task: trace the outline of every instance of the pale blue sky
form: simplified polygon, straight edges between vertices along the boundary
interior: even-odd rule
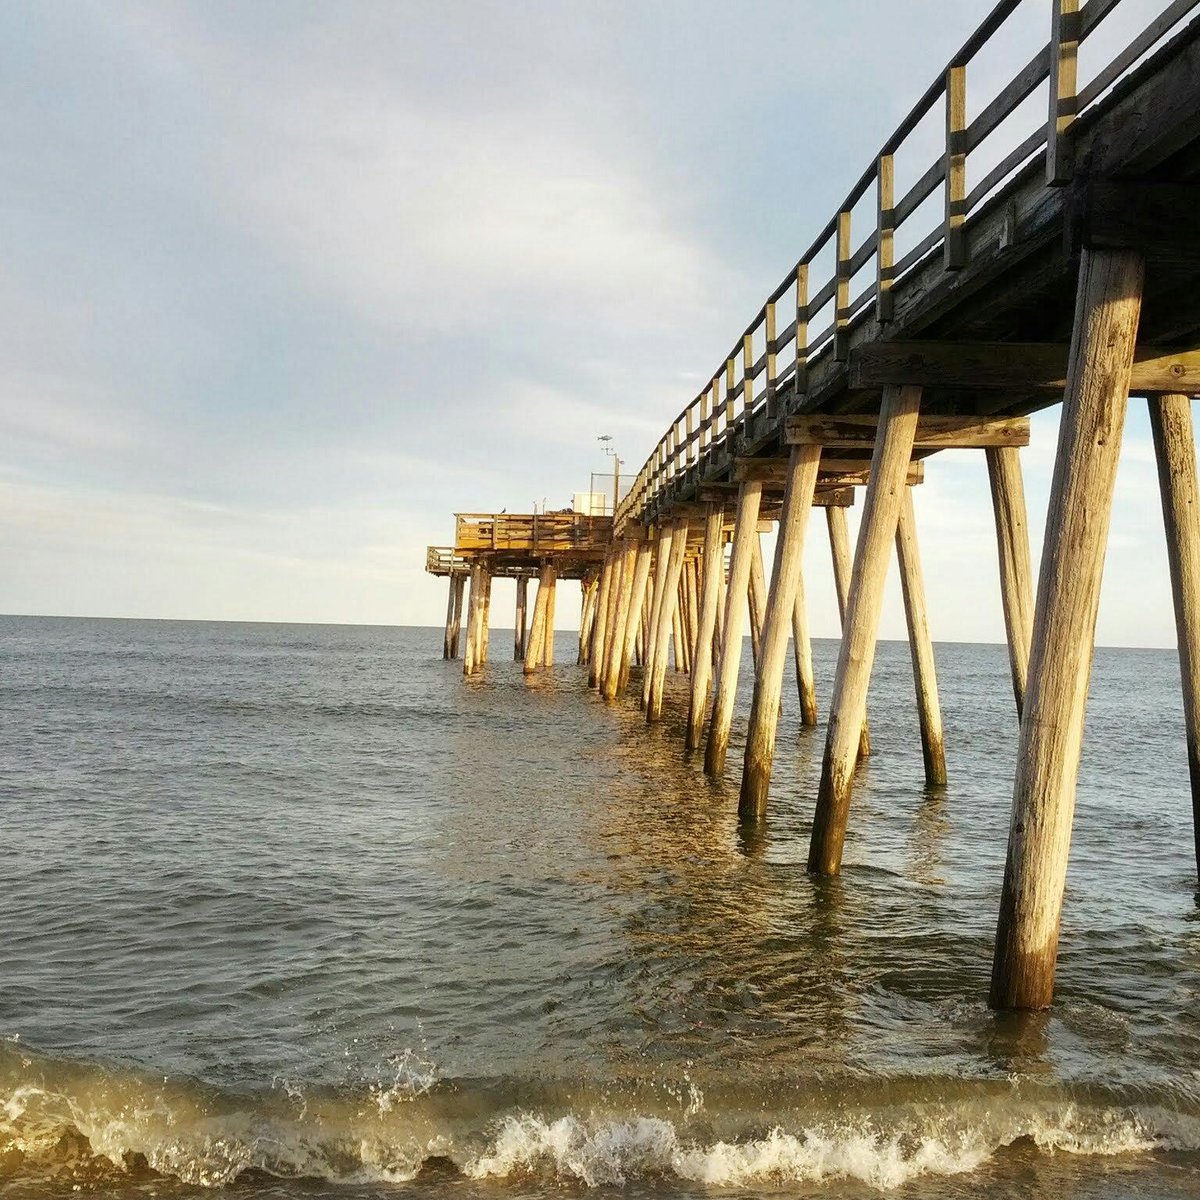
[[[562,504],[605,464],[594,439],[607,432],[634,469],[835,206],[893,126],[991,4],[936,0],[762,3],[146,3],[9,1],[0,6],[0,147],[6,184],[0,207],[0,612],[408,623],[440,622],[445,585],[423,575],[424,545],[450,540],[452,512]],[[986,475],[979,455],[944,455],[932,462],[917,498],[935,637],[994,640],[1002,638]],[[1109,644],[1173,644],[1172,619],[1144,404],[1132,403],[1098,637]],[[807,557],[814,633],[837,632],[823,527],[815,523]],[[1053,453],[1054,416],[1038,419],[1027,463],[1032,521],[1040,532]],[[1030,0],[1005,62],[979,65],[979,80],[1023,60],[1021,34],[1037,39],[1044,3]],[[902,634],[898,597],[890,594],[883,634]]]

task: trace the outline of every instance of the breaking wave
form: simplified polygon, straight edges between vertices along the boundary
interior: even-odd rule
[[[412,1181],[429,1172],[493,1181],[540,1179],[598,1187],[664,1179],[737,1190],[772,1184],[853,1180],[886,1192],[921,1176],[950,1176],[974,1171],[1016,1142],[1047,1152],[1108,1156],[1168,1150],[1200,1150],[1200,1106],[1178,1094],[1128,1096],[1015,1081],[880,1079],[840,1086],[800,1081],[776,1085],[769,1096],[703,1095],[693,1084],[671,1087],[636,1083],[620,1088],[532,1081],[439,1081],[431,1066],[408,1054],[393,1060],[394,1081],[356,1091],[304,1087],[284,1081],[262,1091],[241,1093],[105,1067],[41,1058],[4,1047],[0,1049],[0,1183],[20,1177],[100,1181],[154,1174],[194,1186],[223,1187],[247,1173],[348,1183]]]

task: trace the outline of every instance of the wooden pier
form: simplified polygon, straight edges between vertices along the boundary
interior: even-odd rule
[[[1200,0],[1138,5],[1145,26],[1087,80],[1080,79],[1079,48],[1115,10],[1130,10],[1139,0],[1038,0],[1047,41],[968,121],[967,88],[973,62],[1023,4],[1001,0],[941,72],[716,366],[707,383],[667,427],[612,517],[460,515],[453,549],[430,549],[429,570],[450,579],[444,653],[455,658],[466,619],[465,673],[485,664],[491,578],[518,578],[516,653],[528,673],[551,665],[556,580],[578,579],[584,592],[579,650],[590,684],[612,701],[632,688],[651,723],[662,718],[669,660],[691,676],[683,752],[702,751],[707,774],[725,772],[747,616],[755,666],[740,789],[741,819],[765,821],[789,640],[803,725],[818,723],[801,563],[812,508],[824,508],[844,630],[828,714],[808,865],[816,876],[839,873],[858,760],[871,751],[866,699],[892,546],[900,566],[927,785],[943,786],[948,769],[911,492],[942,449],[978,449],[990,481],[1019,743],[990,1001],[996,1008],[1039,1009],[1051,1003],[1097,607],[1121,435],[1129,395],[1146,397],[1154,433],[1184,688],[1186,758],[1200,830],[1200,502],[1189,398],[1200,391],[1200,76]],[[1062,404],[1059,441],[1039,574],[1034,586],[1020,460],[1032,411]],[[931,113],[945,119],[943,150],[902,196],[895,195],[896,164]],[[1049,116],[1018,144],[998,144],[1008,118],[1040,90]],[[845,511],[863,489],[858,539],[851,558]],[[765,572],[759,533],[778,528],[772,570]],[[525,636],[525,587],[538,577],[531,632]],[[945,201],[935,221],[924,202],[941,192]],[[813,274],[826,255],[834,262],[828,279]]]

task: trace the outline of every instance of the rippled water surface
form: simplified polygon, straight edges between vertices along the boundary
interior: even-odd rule
[[[560,634],[554,671],[525,680],[496,632],[487,674],[465,682],[436,630],[0,618],[0,1196],[209,1194],[213,1187],[273,1196],[530,1196],[594,1190],[625,1195],[1192,1196],[1200,1193],[1200,928],[1176,655],[1160,651],[1098,650],[1075,827],[1055,1010],[1035,1017],[995,1016],[985,1006],[1017,732],[1003,649],[946,644],[937,647],[951,782],[943,792],[924,791],[906,646],[882,644],[871,689],[874,756],[859,775],[842,878],[815,882],[804,872],[823,733],[798,729],[794,702],[784,714],[768,826],[751,834],[736,823],[737,725],[727,781],[713,784],[680,752],[685,677],[672,675],[667,720],[649,731],[633,701],[604,705],[574,663],[573,635]],[[827,700],[837,643],[815,644],[820,698]]]

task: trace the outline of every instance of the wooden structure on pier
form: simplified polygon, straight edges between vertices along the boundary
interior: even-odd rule
[[[865,706],[891,546],[900,564],[928,783],[946,781],[941,723],[910,487],[920,483],[929,458],[946,448],[978,448],[990,478],[1020,746],[991,992],[996,1008],[1039,1008],[1051,1001],[1093,635],[1117,458],[1129,395],[1147,396],[1158,458],[1184,683],[1188,755],[1196,815],[1200,819],[1200,507],[1189,398],[1200,386],[1200,24],[1194,0],[1140,6],[1147,23],[1087,81],[1080,78],[1078,50],[1124,0],[1040,0],[1046,44],[968,119],[967,90],[972,63],[1022,3],[1000,0],[881,148],[805,253],[789,270],[649,455],[586,573],[581,658],[591,663],[590,682],[615,699],[627,686],[631,663],[644,663],[640,700],[650,721],[661,716],[668,643],[692,677],[685,747],[703,751],[706,772],[723,772],[738,681],[744,619],[749,608],[756,674],[741,782],[741,816],[753,822],[766,815],[787,644],[793,642],[802,721],[817,723],[800,560],[812,507],[825,505],[843,625],[812,834],[808,869],[821,876],[839,872],[857,761],[870,748]],[[1028,413],[1063,404],[1057,462],[1035,599],[1019,453],[1028,440]],[[897,162],[928,115],[940,115],[945,135],[940,154],[897,196]],[[1021,104],[1041,89],[1049,116],[1018,144],[996,144]],[[866,493],[852,561],[844,508],[858,486]],[[758,535],[764,520],[779,522],[773,570],[765,574]],[[535,557],[545,590],[553,596],[553,552]],[[944,200],[937,220],[919,225],[939,190]],[[829,277],[814,274],[823,254],[833,259]]]

